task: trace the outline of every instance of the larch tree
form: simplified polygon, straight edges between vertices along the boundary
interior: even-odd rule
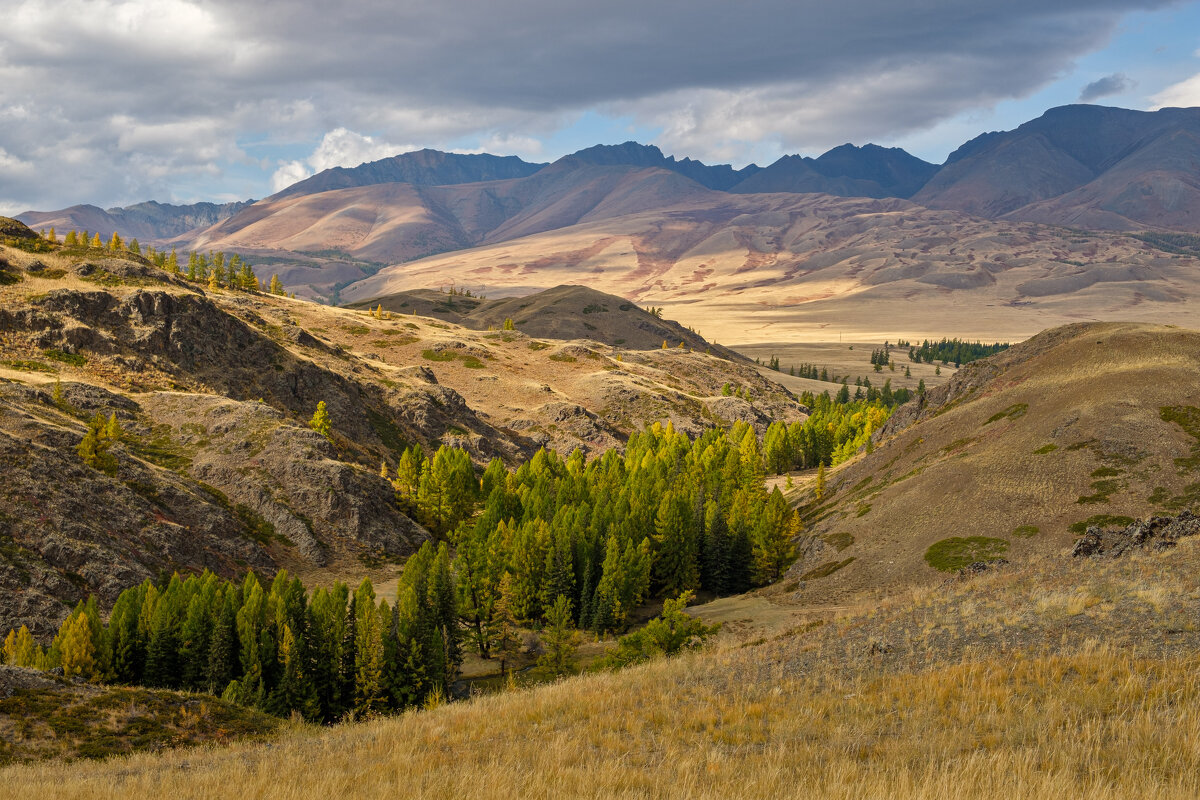
[[[313,416],[308,423],[309,427],[332,441],[332,433],[331,420],[326,405],[325,401],[319,401]]]

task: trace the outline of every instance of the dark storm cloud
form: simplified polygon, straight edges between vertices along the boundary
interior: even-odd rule
[[[961,111],[1030,92],[1068,67],[1073,58],[1102,44],[1125,12],[1168,5],[1168,0],[1074,0],[980,4],[971,0],[850,0],[843,2],[675,0],[569,3],[562,0],[367,2],[177,0],[9,0],[0,32],[0,208],[59,205],[78,200],[112,202],[169,196],[170,188],[203,183],[230,169],[273,170],[246,141],[309,143],[341,128],[375,137],[365,153],[392,143],[436,146],[462,137],[492,140],[549,133],[570,115],[591,108],[634,115],[640,124],[663,127],[660,144],[692,156],[737,158],[758,141],[796,149],[920,130]]]
[[[1081,91],[1079,97],[1079,103],[1089,103],[1101,98],[1125,92],[1135,87],[1136,83],[1120,72],[1100,78],[1086,85]]]

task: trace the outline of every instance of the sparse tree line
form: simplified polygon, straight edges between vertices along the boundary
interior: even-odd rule
[[[944,365],[952,364],[957,368],[964,364],[993,355],[1010,347],[1008,343],[983,344],[979,342],[969,342],[957,339],[948,339],[944,338],[936,342],[925,340],[918,347],[905,343],[909,348],[909,359],[915,363],[933,363],[937,361]]]
[[[182,268],[175,247],[169,252],[158,250],[152,246],[142,247],[136,238],[126,241],[115,231],[106,243],[97,232],[70,230],[60,243],[65,247],[78,247],[101,250],[115,254],[126,252],[143,257],[170,274],[181,276],[192,282],[204,284],[213,289],[222,288],[255,292],[262,291],[260,283],[250,264],[235,253],[226,258],[226,254],[220,251],[204,253],[189,252],[186,269]],[[285,295],[284,288],[277,275],[273,275],[267,290],[270,294]],[[59,240],[54,228],[42,232],[43,237],[56,244]]]
[[[871,437],[889,418],[898,393],[891,393],[889,381],[885,386],[889,395],[887,403],[881,393],[871,399],[848,400],[848,388],[844,383],[837,398],[831,398],[827,392],[819,395],[804,393],[801,399],[810,409],[810,415],[805,421],[788,424],[778,421],[768,427],[762,444],[766,470],[777,475],[798,468],[811,468],[838,464],[850,458],[862,448],[872,449]]]

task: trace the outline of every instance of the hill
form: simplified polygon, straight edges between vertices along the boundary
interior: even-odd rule
[[[1018,562],[1062,553],[1088,525],[1124,523],[1155,513],[1176,512],[1198,504],[1196,476],[1200,411],[1192,404],[1200,394],[1200,367],[1190,354],[1200,343],[1200,333],[1172,327],[1129,323],[1077,324],[1048,331],[992,357],[962,367],[946,385],[930,391],[922,401],[902,407],[877,436],[877,446],[831,475],[826,496],[818,501],[803,493],[810,534],[803,557],[790,571],[801,596],[827,601],[863,590],[886,591],[937,580],[942,569],[999,556]]]
[[[664,341],[674,348],[682,343],[692,350],[714,352],[728,360],[745,360],[739,353],[709,342],[691,330],[622,298],[581,286],[563,285],[530,295],[492,300],[433,290],[415,290],[349,304],[348,308],[369,309],[379,306],[389,311],[435,317],[475,330],[500,330],[507,320],[512,320],[515,328],[530,336],[555,339],[585,339],[620,348],[636,350],[660,350]]]
[[[1170,108],[1149,112],[1085,105],[1054,108],[1009,132],[983,134],[957,149],[942,168],[912,199],[929,208],[951,208],[990,218],[1008,215],[1017,219],[1080,227],[1123,230],[1162,228],[1200,233],[1200,184],[1195,177],[1200,138],[1200,109]]]
[[[428,537],[425,529],[404,515],[394,501],[394,488],[379,473],[381,461],[394,471],[402,450],[417,443],[431,453],[444,443],[464,448],[479,465],[495,457],[512,464],[542,447],[599,452],[622,445],[632,431],[662,419],[694,434],[716,423],[744,419],[762,430],[775,418],[802,418],[804,411],[789,393],[745,363],[685,348],[641,353],[585,341],[536,339],[518,331],[484,333],[426,317],[398,316],[390,319],[259,293],[207,290],[167,274],[137,256],[84,249],[36,253],[0,248],[0,444],[0,626],[30,625],[39,635],[54,630],[71,605],[91,592],[110,604],[122,588],[175,571],[209,569],[228,578],[252,568],[269,575],[282,566],[303,576],[370,572],[401,560]],[[115,464],[89,466],[77,452],[96,414],[116,418],[122,433],[108,445]],[[325,402],[333,423],[328,439],[307,425],[319,402]],[[726,381],[745,388],[753,400],[721,396]],[[102,496],[106,513],[93,513]]]
[[[220,204],[203,202],[186,205],[172,205],[149,201],[126,207],[120,207],[104,210],[92,205],[79,205],[57,211],[45,212],[28,211],[18,215],[18,219],[33,228],[39,230],[54,228],[61,232],[72,230],[98,232],[105,241],[116,231],[126,240],[136,238],[144,242],[173,238],[195,229],[208,227],[220,223],[254,202],[254,200]]]

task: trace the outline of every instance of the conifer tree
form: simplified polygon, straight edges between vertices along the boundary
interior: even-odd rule
[[[219,599],[218,610],[213,620],[212,629],[207,657],[206,679],[208,691],[217,694],[222,693],[239,674],[238,663],[237,619],[236,590],[230,585]]]
[[[824,462],[821,462],[818,467],[815,489],[816,498],[818,502],[824,499],[826,488],[826,478]]]
[[[571,601],[564,595],[560,594],[546,612],[547,625],[542,638],[545,646],[545,652],[539,659],[538,663],[549,671],[556,677],[567,675],[572,671],[579,638],[578,632],[573,628],[572,607]]]
[[[492,650],[500,660],[500,671],[502,675],[507,674],[518,652],[517,625],[512,608],[512,581],[511,574],[505,570],[500,580],[498,588],[498,597],[494,607],[492,626],[494,633]]]
[[[328,412],[324,401],[319,401],[313,416],[308,423],[309,427],[332,441],[332,432],[330,416]]]
[[[656,549],[655,576],[663,595],[674,595],[699,586],[699,569],[695,536],[692,530],[693,521],[687,503],[674,493],[669,492],[662,497],[654,522]]]
[[[383,633],[380,610],[375,603],[375,593],[369,579],[364,579],[354,595],[355,623],[355,659],[354,664],[355,710],[360,714],[366,715],[382,710],[383,698]]]
[[[50,241],[57,244],[58,243],[57,234],[54,227],[52,225],[46,237]]]
[[[63,242],[64,246],[69,247],[78,246],[79,242],[77,232],[74,230],[70,230],[66,235]]]
[[[279,278],[278,274],[273,274],[270,281],[269,288],[269,293],[273,295],[283,295],[283,286]]]
[[[130,252],[137,255],[141,255],[141,248],[137,238],[133,238],[129,243],[128,248]]]
[[[95,233],[90,242],[90,248],[103,249],[103,243],[98,233]],[[85,233],[85,239],[86,237],[86,231]]]
[[[64,623],[56,640],[60,654],[64,677],[69,678],[77,675],[89,681],[96,673],[95,649],[88,620],[83,614],[77,613],[68,618]]]

